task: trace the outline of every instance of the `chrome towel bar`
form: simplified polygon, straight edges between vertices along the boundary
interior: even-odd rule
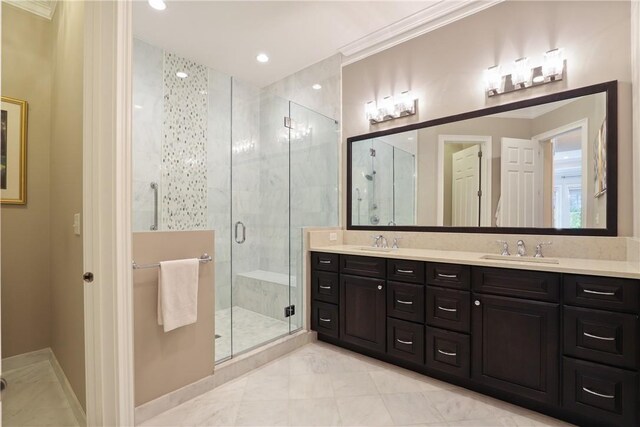
[[[145,264],[138,264],[134,261],[132,261],[132,266],[133,270],[138,269],[160,268],[160,263]],[[212,257],[206,253],[203,253],[198,259],[200,263],[207,263],[212,261]]]

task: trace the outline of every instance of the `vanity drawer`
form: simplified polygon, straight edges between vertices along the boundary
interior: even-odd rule
[[[638,347],[637,343],[638,331],[638,315],[625,314],[589,309],[570,307],[564,307],[564,352],[568,355],[616,366],[634,369],[638,368]]]
[[[425,280],[425,263],[420,261],[400,260],[391,259],[387,261],[387,278],[391,280],[414,283],[424,284]]]
[[[426,363],[427,367],[460,377],[465,378],[470,378],[470,337],[469,335],[452,332],[430,327],[426,327]]]
[[[566,304],[579,306],[628,312],[638,312],[640,304],[640,281],[631,279],[625,279],[605,277],[589,276],[565,274],[563,278],[564,298]]]
[[[560,275],[556,273],[551,273],[535,271],[481,267],[473,267],[472,276],[473,287],[474,291],[484,293],[514,297],[518,297],[536,300],[555,302],[559,302]]]
[[[389,318],[387,320],[387,353],[392,356],[411,362],[422,365],[424,362],[424,326],[406,321]]]
[[[339,276],[337,273],[318,271],[312,271],[312,285],[311,289],[312,293],[312,298],[315,300],[322,301],[335,304],[339,304]]]
[[[428,286],[426,293],[427,317],[426,324],[456,331],[470,333],[470,292],[447,289]]]
[[[386,259],[382,258],[348,255],[342,255],[340,258],[340,272],[344,274],[380,278],[385,278],[386,272]]]
[[[315,270],[329,271],[334,272],[338,272],[339,258],[339,254],[324,253],[312,252],[311,259],[312,257],[312,268]]]
[[[470,266],[442,263],[427,263],[427,284],[459,289],[469,290],[470,286]]]
[[[338,338],[339,334],[339,311],[337,305],[314,301],[312,305],[313,306],[312,313],[312,329],[318,332],[318,334],[322,334]]]
[[[387,284],[387,316],[405,320],[413,322],[424,323],[425,315],[425,286],[421,285],[393,282],[389,281]]]
[[[585,419],[589,419],[591,425],[637,426],[638,373],[564,357],[564,373],[563,402],[564,408],[581,415]]]

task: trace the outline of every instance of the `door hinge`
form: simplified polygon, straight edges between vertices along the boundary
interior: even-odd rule
[[[0,378],[0,392],[3,392],[7,387],[7,382],[4,378]]]
[[[481,151],[478,152],[478,157],[481,158],[483,157],[483,152]]]
[[[482,190],[478,190],[477,195],[479,197],[483,196],[482,195]]]
[[[376,155],[376,150],[372,148],[370,148],[370,155],[371,157],[375,157]]]
[[[293,315],[295,315],[295,305],[292,305],[285,307],[284,312],[285,317],[289,317]]]
[[[284,127],[291,129],[292,129],[292,121],[290,117],[285,116],[284,119]]]

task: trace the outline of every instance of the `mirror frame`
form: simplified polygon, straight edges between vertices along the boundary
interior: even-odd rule
[[[617,236],[618,174],[618,107],[617,90],[618,82],[615,80],[607,82],[529,99],[421,122],[394,128],[360,135],[347,138],[347,201],[346,210],[348,230],[371,230],[427,232],[472,233],[555,235],[599,236]],[[352,225],[352,146],[354,142],[466,120],[500,113],[599,93],[606,93],[607,159],[607,175],[606,228],[556,229],[552,228],[514,227],[466,227],[410,225],[400,226],[382,226]]]

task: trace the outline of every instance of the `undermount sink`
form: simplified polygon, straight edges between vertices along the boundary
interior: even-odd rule
[[[521,262],[540,263],[555,264],[559,264],[559,259],[540,257],[525,257],[498,255],[484,255],[480,257],[483,259],[489,260],[510,261]]]
[[[397,250],[393,248],[374,247],[370,247],[364,246],[366,247],[361,247],[357,249],[364,251],[379,252],[391,252]]]

